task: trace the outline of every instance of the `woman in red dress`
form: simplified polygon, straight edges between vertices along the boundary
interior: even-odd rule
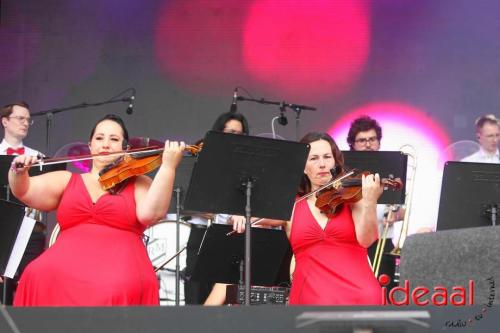
[[[134,176],[115,193],[110,193],[103,190],[98,180],[100,171],[118,157],[105,155],[127,149],[128,132],[121,118],[110,114],[98,122],[91,133],[89,145],[92,154],[103,154],[93,159],[91,172],[84,174],[72,174],[67,171],[58,171],[30,178],[27,170],[37,159],[23,155],[15,158],[9,176],[9,184],[15,196],[29,206],[44,211],[57,210],[57,218],[61,229],[56,243],[30,264],[21,277],[14,301],[14,306],[102,306],[125,305],[159,305],[158,282],[142,239],[142,233],[149,226],[157,222],[166,215],[172,192],[175,170],[181,159],[184,143],[166,141],[161,165],[153,180],[146,176]],[[21,169],[15,165],[25,165]]]
[[[382,192],[379,174],[362,177],[362,199],[353,205],[343,204],[338,214],[333,218],[328,218],[315,205],[316,197],[312,196],[296,204],[290,221],[287,225],[287,230],[295,258],[295,267],[289,303],[295,305],[301,304],[316,305],[372,305],[381,304],[382,300],[381,288],[370,267],[367,257],[367,248],[378,238],[376,210],[377,201]],[[313,191],[332,180],[332,169],[338,174],[343,172],[343,157],[335,142],[327,133],[309,133],[300,141],[311,145],[298,195]]]

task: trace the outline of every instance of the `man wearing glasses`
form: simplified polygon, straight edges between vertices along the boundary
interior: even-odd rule
[[[0,110],[1,122],[4,129],[4,137],[0,145],[0,155],[22,155],[43,156],[40,152],[31,148],[24,146],[23,141],[29,133],[29,127],[34,123],[30,116],[29,105],[25,102],[21,101],[5,105]],[[19,277],[26,266],[30,262],[43,252],[45,245],[45,225],[40,222],[36,222],[31,236],[28,243],[17,272],[16,276]],[[13,200],[13,196],[8,194],[8,187],[0,189],[0,198]],[[8,286],[6,304],[12,304],[12,286]],[[36,220],[40,220],[40,212],[35,212],[32,217]]]
[[[469,162],[492,163],[500,164],[500,155],[498,146],[500,142],[500,121],[495,115],[491,114],[489,115],[485,115],[478,118],[475,123],[476,127],[476,134],[477,140],[480,146],[479,151],[461,160],[464,162]]]
[[[351,124],[348,135],[347,140],[350,150],[359,151],[378,151],[380,148],[380,141],[382,138],[382,130],[380,126],[376,120],[371,118],[367,116],[363,116],[354,120]]]
[[[0,145],[0,154],[5,155],[23,155],[21,154],[37,156],[41,153],[28,147],[23,146],[23,139],[27,136],[30,126],[34,123],[30,116],[29,105],[24,102],[17,102],[6,105],[1,109],[1,119],[4,130],[4,138]]]
[[[348,134],[347,141],[351,151],[378,151],[380,148],[380,142],[382,138],[382,129],[378,122],[374,119],[367,116],[362,116],[352,121]],[[401,220],[404,216],[404,209],[398,206],[393,208],[387,205],[377,204],[377,215],[379,223],[379,237],[382,236],[385,224],[388,223],[385,246],[383,253],[389,253],[394,247],[392,240],[394,232],[393,223]],[[388,290],[392,289],[395,285],[394,281],[395,267],[395,258],[383,255],[378,275],[385,274],[391,277],[391,282],[388,286]],[[377,241],[368,248],[369,260],[373,263],[377,245]]]

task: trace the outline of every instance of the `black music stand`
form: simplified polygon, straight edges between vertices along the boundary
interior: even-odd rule
[[[2,242],[2,251],[0,254],[1,259],[0,274],[4,273],[7,264],[24,216],[24,204],[14,197],[10,190],[8,183],[8,174],[12,160],[16,157],[13,155],[0,155],[0,197],[3,201],[2,207],[0,211],[4,224],[8,224],[8,226],[2,226],[2,234],[1,238]],[[66,168],[66,164],[44,165],[41,171],[39,167],[32,167],[29,171],[30,176],[34,176],[51,171],[62,170]],[[6,296],[7,277],[4,281],[3,301],[5,302]],[[17,216],[18,211],[22,211],[18,226],[16,226]],[[4,245],[6,250],[7,248],[9,253],[4,252]],[[16,227],[15,231],[8,228]],[[13,210],[13,212],[6,212],[9,210]],[[9,214],[15,214],[12,216]]]
[[[200,249],[198,260],[192,278],[197,281],[206,281],[210,283],[220,283],[237,284],[241,283],[240,265],[244,260],[244,234],[237,234],[227,235],[232,229],[231,225],[212,224],[208,229],[203,243]],[[290,259],[291,249],[286,235],[283,230],[277,230],[258,228],[251,228],[252,256],[251,260],[252,270],[251,280],[253,285],[268,286],[274,286],[289,282],[280,275],[280,271],[283,261]]]
[[[402,180],[403,184],[401,191],[384,191],[378,201],[379,204],[404,204],[405,200],[408,156],[398,151],[343,151],[344,160],[345,164],[348,169],[357,169],[361,171],[367,170],[379,174],[381,178],[387,178],[391,175]]]
[[[250,220],[251,216],[285,220],[290,218],[297,190],[305,165],[310,145],[294,142],[209,131],[204,140],[204,146],[195,165],[185,201],[185,209],[191,211],[244,215],[246,219],[245,246],[245,304],[250,306],[251,262],[251,225]]]
[[[444,168],[437,225],[437,231],[441,230],[465,228],[488,226],[496,225],[497,218],[500,214],[500,164],[460,162],[447,161]]]
[[[8,262],[21,226],[25,212],[24,206],[16,203],[7,201],[2,199],[0,202],[0,216],[2,216],[2,231],[0,234],[0,275],[3,276],[7,267]],[[6,305],[8,278],[4,278],[2,296],[2,303]]]

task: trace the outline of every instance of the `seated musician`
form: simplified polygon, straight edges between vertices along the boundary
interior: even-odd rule
[[[1,108],[0,113],[2,124],[4,131],[4,137],[0,145],[0,155],[17,155],[44,156],[40,152],[24,145],[23,140],[27,137],[30,127],[33,123],[30,114],[29,106],[26,102],[20,101],[5,105]],[[45,245],[45,235],[46,227],[41,218],[41,213],[32,209],[27,209],[28,215],[37,221],[34,227],[25,251],[18,268],[12,288],[8,288],[7,304],[12,304],[13,290],[17,284],[18,277],[22,274],[26,266],[43,252]],[[12,196],[11,198],[8,187],[0,191],[2,199],[11,200],[16,200]]]
[[[147,227],[156,223],[166,215],[172,194],[175,173],[185,147],[184,143],[166,141],[161,157],[161,166],[153,179],[143,175],[132,176],[111,191],[106,191],[100,181],[100,171],[115,161],[128,146],[128,132],[122,119],[114,115],[107,115],[96,123],[90,134],[89,143],[90,151],[93,155],[91,172],[81,174],[73,174],[68,171],[56,171],[33,177],[28,176],[27,169],[38,160],[35,156],[21,155],[15,158],[8,176],[10,186],[14,195],[28,206],[44,211],[57,210],[57,217],[61,230],[55,243],[40,256],[29,264],[21,277],[14,301],[14,306],[102,306],[125,305],[159,305],[158,281],[142,239],[143,232]]]

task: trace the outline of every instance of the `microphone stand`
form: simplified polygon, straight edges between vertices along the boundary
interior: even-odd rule
[[[263,98],[259,99],[249,98],[241,96],[237,96],[237,100],[255,102],[261,104],[272,105],[276,105],[280,107],[280,112],[283,117],[283,113],[287,107],[293,110],[296,114],[295,122],[296,126],[296,140],[299,141],[300,127],[300,115],[303,110],[315,111],[318,110],[314,107],[303,105],[288,103],[284,101],[280,102],[274,101],[270,101]]]
[[[51,149],[51,145],[50,138],[51,136],[52,122],[54,115],[61,112],[73,110],[98,106],[115,103],[124,102],[130,102],[131,98],[129,97],[118,99],[114,99],[102,102],[90,103],[83,102],[83,103],[71,106],[60,108],[55,108],[38,112],[31,115],[32,118],[42,116],[46,116],[46,153],[49,154]]]

